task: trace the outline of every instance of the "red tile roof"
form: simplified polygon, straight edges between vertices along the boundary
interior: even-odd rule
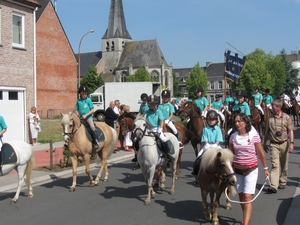
[[[13,1],[28,5],[35,7],[40,7],[40,5],[37,0],[13,0]]]

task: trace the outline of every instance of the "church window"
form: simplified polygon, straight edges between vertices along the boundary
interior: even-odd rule
[[[109,42],[106,42],[106,51],[109,51]]]
[[[152,71],[151,73],[151,77],[154,81],[155,82],[159,82],[159,75],[157,71]]]
[[[112,43],[111,50],[114,51],[115,46],[114,45],[114,41],[112,41]]]

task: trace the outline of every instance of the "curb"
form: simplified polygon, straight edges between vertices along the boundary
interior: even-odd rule
[[[71,177],[72,175],[72,169],[68,169],[60,172],[52,173],[49,170],[49,174],[44,175],[36,177],[35,178],[31,177],[31,186],[35,186],[42,183],[49,183],[49,182],[57,180],[57,179],[69,176]],[[122,155],[124,156],[115,157],[111,159],[108,159],[108,165],[112,165],[112,164],[128,160],[128,159],[132,158],[132,155]],[[0,187],[0,193],[17,189],[18,185],[17,178],[14,184],[5,185]],[[90,164],[90,169],[93,170],[98,168],[100,164],[95,163],[91,163],[93,164]],[[79,166],[81,167],[77,167],[77,174],[85,171],[85,166]],[[27,189],[25,182],[23,183],[22,189],[26,188]]]

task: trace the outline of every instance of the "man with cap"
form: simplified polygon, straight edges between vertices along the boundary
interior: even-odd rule
[[[198,86],[196,89],[196,92],[197,98],[194,102],[195,105],[201,110],[203,118],[204,117],[206,116],[206,112],[208,108],[208,102],[207,98],[203,96],[204,94],[204,90],[202,86]]]
[[[142,104],[140,106],[138,116],[140,115],[144,115],[145,113],[149,108],[147,101],[148,95],[146,93],[142,93],[140,97],[142,101]]]
[[[158,107],[158,109],[162,111],[164,119],[165,124],[172,130],[174,134],[177,138],[178,140],[178,132],[173,123],[171,120],[173,116],[173,113],[175,113],[175,110],[173,105],[169,102],[170,96],[170,91],[168,90],[163,90],[161,94],[162,100],[163,101]]]
[[[166,154],[168,159],[170,162],[174,161],[174,159],[170,153],[170,151],[169,147],[167,143],[167,140],[163,132],[164,119],[163,114],[159,108],[158,110],[158,105],[160,101],[160,97],[159,96],[151,95],[149,97],[148,95],[147,101],[149,105],[149,109],[145,112],[146,119],[152,127],[151,131],[157,133],[157,135],[159,135],[160,140],[163,142],[164,146],[164,150]]]
[[[258,86],[254,86],[254,92],[256,93],[252,94],[252,96],[254,99],[254,104],[256,108],[260,111],[261,115],[261,121],[264,121],[264,112],[261,106],[261,105],[263,98],[262,94],[259,92],[259,88]]]

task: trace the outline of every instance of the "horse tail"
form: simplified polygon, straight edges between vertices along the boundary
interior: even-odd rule
[[[107,159],[111,156],[115,149],[118,137],[117,133],[115,129],[111,128],[113,137],[112,136],[112,140],[109,147],[107,154]]]
[[[29,187],[30,186],[31,174],[35,161],[34,155],[32,151],[32,153],[30,159],[27,164],[25,171],[26,179],[26,185]]]

